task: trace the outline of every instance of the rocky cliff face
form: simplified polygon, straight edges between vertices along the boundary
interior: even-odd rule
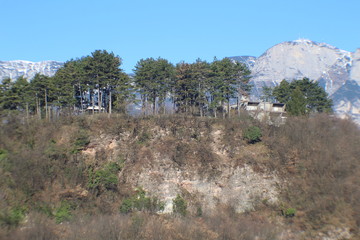
[[[14,80],[21,76],[23,76],[29,80],[30,80],[34,77],[36,73],[40,73],[47,76],[53,76],[59,68],[63,66],[63,62],[51,61],[32,62],[28,61],[17,60],[15,61],[0,61],[0,81],[6,78],[10,78]]]
[[[264,158],[264,161],[270,161],[267,147],[251,146],[243,146],[235,151],[235,154],[240,154],[238,159],[231,158],[222,140],[224,136],[224,130],[220,127],[213,130],[208,137],[211,143],[203,149],[206,153],[204,157],[205,165],[197,159],[192,159],[200,154],[198,149],[192,147],[198,145],[197,141],[192,138],[188,144],[175,146],[175,141],[170,137],[172,133],[163,129],[153,128],[149,134],[153,137],[147,145],[140,145],[138,149],[130,149],[136,152],[136,161],[130,160],[126,167],[121,173],[121,182],[133,189],[139,185],[149,194],[157,197],[165,203],[164,213],[171,213],[173,209],[173,200],[179,194],[187,197],[187,200],[191,202],[192,207],[197,206],[208,212],[212,212],[219,206],[232,206],[236,212],[243,212],[253,210],[262,200],[275,205],[279,200],[279,188],[282,184],[276,173],[263,169],[256,171],[253,166],[239,160],[239,158],[250,156]],[[96,162],[99,152],[105,152],[111,158],[130,148],[128,145],[132,138],[131,134],[123,133],[120,140],[107,135],[102,135],[83,152],[87,159],[89,164]],[[178,156],[180,151],[186,152],[185,156]],[[257,152],[253,153],[256,147]],[[172,151],[176,152],[174,156]],[[195,212],[196,208],[191,210]]]
[[[304,39],[294,41],[284,42],[274,46],[266,51],[263,55],[253,60],[254,62],[252,66],[246,63],[250,68],[252,72],[252,83],[254,84],[253,95],[255,99],[261,96],[262,86],[276,86],[284,79],[289,81],[306,77],[319,82],[320,86],[322,86],[333,100],[335,113],[342,117],[350,117],[360,124],[360,97],[359,93],[360,79],[360,49],[353,53],[345,51],[324,43],[318,43]],[[234,58],[232,59],[244,62],[241,58]]]

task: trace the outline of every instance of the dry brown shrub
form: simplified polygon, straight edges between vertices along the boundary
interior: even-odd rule
[[[317,115],[310,118],[289,118],[284,126],[279,127],[267,137],[266,144],[273,150],[274,158],[271,164],[274,169],[281,170],[282,168],[284,174],[288,176],[290,185],[284,195],[284,201],[288,202],[294,207],[305,212],[304,220],[313,228],[317,229],[322,227],[326,224],[331,224],[335,225],[339,223],[354,227],[354,208],[359,201],[348,195],[359,192],[360,187],[355,181],[360,175],[360,148],[358,147],[360,143],[360,132],[357,126],[350,121],[333,118],[326,115]]]
[[[44,216],[36,213],[32,213],[27,217],[28,221],[21,227],[7,233],[5,237],[0,239],[9,240],[55,240],[60,239],[59,233],[57,232],[55,224]]]

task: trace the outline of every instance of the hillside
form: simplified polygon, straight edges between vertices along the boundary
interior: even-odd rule
[[[241,118],[223,119],[192,117],[178,115],[135,118],[123,115],[97,115],[60,118],[51,122],[35,120],[25,123],[22,118],[10,115],[1,121],[0,136],[0,183],[1,187],[0,238],[5,239],[325,239],[358,239],[360,235],[359,200],[360,194],[359,129],[351,122],[322,115],[305,118],[289,118],[286,124],[279,127],[271,126],[256,121],[242,113]],[[261,129],[262,137],[253,141],[248,131],[256,126]]]

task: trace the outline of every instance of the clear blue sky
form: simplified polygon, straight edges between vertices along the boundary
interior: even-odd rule
[[[192,62],[199,58],[210,61],[216,56],[220,57],[246,55],[258,56],[273,45],[285,41],[307,38],[319,42],[324,42],[348,51],[353,51],[360,46],[360,0],[219,0],[215,1],[207,0],[87,0],[0,0],[1,13],[0,52],[0,61],[25,60],[34,61],[51,60],[64,61],[88,55],[95,50],[102,49],[112,52],[123,59],[122,69],[130,73],[140,58],[157,57],[165,58],[174,63],[181,61]]]

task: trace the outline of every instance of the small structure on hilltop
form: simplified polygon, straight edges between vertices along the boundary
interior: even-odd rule
[[[95,105],[93,106],[89,106],[84,110],[89,113],[93,112],[93,111],[97,113],[100,112],[104,112],[107,110],[103,107],[99,108],[99,106]]]
[[[284,124],[286,120],[286,104],[282,103],[262,102],[254,101],[250,101],[244,100],[246,101],[242,101],[241,107],[246,110],[249,114],[251,116],[259,120],[264,120],[271,124],[277,125]]]
[[[282,103],[261,102],[252,102],[248,101],[250,102],[244,102],[244,106],[245,110],[250,111],[261,111],[275,113],[283,113],[287,112],[285,110],[286,104]]]

